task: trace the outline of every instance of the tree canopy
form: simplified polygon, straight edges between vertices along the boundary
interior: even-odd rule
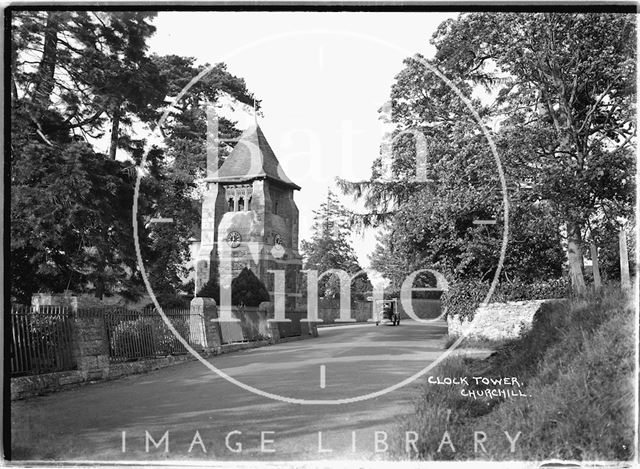
[[[358,216],[360,223],[386,223],[392,234],[374,255],[384,255],[391,250],[409,265],[434,266],[455,277],[488,278],[497,265],[504,209],[495,163],[484,135],[459,96],[426,66],[425,62],[447,76],[473,105],[496,144],[506,177],[510,210],[509,242],[504,277],[536,278],[561,275],[563,264],[562,248],[569,260],[568,271],[576,292],[584,290],[582,267],[585,240],[611,230],[611,225],[631,216],[634,189],[635,85],[635,19],[633,15],[574,13],[469,13],[442,23],[430,42],[437,48],[433,60],[417,55],[407,59],[392,88],[389,119],[395,126],[389,159],[383,155],[374,162],[371,180],[358,182],[340,181],[343,190],[364,199],[370,213]],[[420,131],[427,139],[428,157],[426,161],[428,180],[416,181],[416,141],[407,131]],[[473,220],[496,219],[496,225],[474,225]],[[384,167],[391,169],[393,181],[383,179]]]
[[[11,10],[11,19],[11,295],[15,300],[27,303],[36,291],[60,292],[67,290],[92,292],[99,297],[116,293],[134,299],[145,291],[135,256],[131,214],[137,165],[146,157],[139,200],[138,233],[144,264],[158,297],[168,297],[186,290],[185,281],[190,239],[199,231],[199,179],[204,173],[206,157],[206,134],[205,103],[215,103],[222,93],[238,101],[251,104],[254,98],[242,79],[229,74],[224,64],[218,64],[176,104],[163,128],[164,141],[153,147],[143,138],[151,134],[144,126],[152,127],[180,90],[209,64],[196,64],[195,58],[172,56],[161,57],[149,54],[147,43],[154,31],[152,12],[42,11]],[[234,123],[221,118],[220,129],[223,138],[239,135]],[[151,224],[151,217],[174,218],[173,224]],[[98,150],[106,142],[106,153]]]
[[[354,250],[349,240],[350,232],[347,210],[339,201],[333,192],[328,191],[326,199],[314,213],[311,240],[302,240],[301,249],[304,259],[304,268],[318,270],[318,276],[329,270],[340,269],[352,275],[362,270],[359,264]],[[334,275],[323,277],[319,282],[318,295],[327,298],[334,298],[339,297],[340,291],[339,279]],[[366,291],[371,291],[372,287],[366,274],[362,274],[353,281],[351,289],[352,297],[362,299]]]

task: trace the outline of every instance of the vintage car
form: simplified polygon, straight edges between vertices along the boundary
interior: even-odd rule
[[[380,300],[376,301],[375,305],[377,314],[376,326],[382,323],[389,324],[396,326],[400,324],[400,315],[398,311],[397,304],[397,299],[390,299],[386,300]]]

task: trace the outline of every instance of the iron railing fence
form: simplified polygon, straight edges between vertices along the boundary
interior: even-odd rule
[[[173,333],[155,309],[133,310],[117,307],[84,308],[73,311],[66,307],[54,306],[32,307],[12,304],[10,313],[11,333],[10,356],[11,376],[22,376],[77,369],[77,346],[75,338],[80,330],[73,330],[89,327],[90,320],[94,320],[93,328],[104,328],[110,362],[122,362],[148,358],[154,358],[188,353],[186,348]],[[206,343],[204,319],[201,315],[192,313],[189,309],[163,309],[164,313],[178,333],[192,346],[201,351]]]
[[[189,352],[171,330],[160,315],[155,309],[146,309],[141,311],[118,308],[110,308],[102,311],[107,335],[110,360],[114,362],[120,362],[146,358],[152,358],[164,356],[185,354]],[[200,315],[191,313],[190,309],[163,309],[164,314],[178,333],[191,345],[199,349],[205,344],[204,333],[204,318]]]
[[[72,312],[66,308],[58,306],[45,306],[35,307],[12,304],[10,314],[11,339],[10,350],[11,376],[17,376],[32,375],[60,371],[72,370],[76,368],[76,361],[74,353],[73,333],[74,321]]]

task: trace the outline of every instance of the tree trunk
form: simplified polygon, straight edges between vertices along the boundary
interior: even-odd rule
[[[109,152],[110,159],[115,160],[116,158],[118,143],[119,132],[119,128],[121,113],[120,105],[118,104],[113,107],[111,133]]]
[[[567,225],[567,235],[568,239],[567,250],[569,266],[569,271],[572,287],[575,294],[581,295],[585,293],[586,288],[584,280],[583,271],[584,266],[583,264],[581,232],[579,224],[570,221]]]
[[[620,255],[621,287],[624,291],[631,288],[629,268],[627,245],[626,233],[623,226],[621,227],[619,233],[619,249]]]
[[[102,300],[104,295],[105,289],[105,285],[104,280],[101,273],[99,275],[96,281],[95,296],[97,298],[101,300]]]
[[[602,286],[599,268],[598,251],[597,247],[594,241],[591,241],[590,249],[591,251],[594,288],[596,293],[600,292]]]
[[[33,94],[33,100],[41,105],[46,106],[50,103],[51,94],[54,88],[54,77],[57,58],[57,51],[58,33],[60,21],[60,12],[49,11],[44,33],[44,43],[42,57],[38,67],[37,78]]]

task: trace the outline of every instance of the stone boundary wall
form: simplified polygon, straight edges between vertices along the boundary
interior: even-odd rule
[[[323,320],[323,324],[333,324],[340,316],[340,303],[339,299],[318,298],[318,317]],[[371,311],[372,303],[365,301],[356,301],[351,301],[351,318],[356,320],[354,322],[367,322],[371,317]]]
[[[456,339],[463,335],[470,339],[491,340],[496,341],[514,339],[519,337],[531,328],[534,316],[543,303],[554,300],[530,300],[526,301],[515,301],[503,303],[491,303],[485,306],[480,306],[475,312],[473,319],[469,321],[464,317],[462,321],[456,316],[448,316],[447,321],[449,337]]]
[[[412,299],[412,303],[415,314],[421,319],[430,319],[437,318],[441,313],[441,300],[437,299]],[[336,323],[336,319],[339,319],[340,313],[339,300],[320,298],[318,304],[318,317],[323,320],[323,325]],[[351,303],[351,317],[356,323],[368,322],[372,317],[372,310],[373,302],[356,300]],[[402,320],[408,320],[412,319],[406,312],[399,298],[398,299],[398,310]]]
[[[103,370],[103,374],[98,377],[93,377],[81,370],[77,370],[49,373],[12,378],[10,386],[11,400],[16,400],[57,391],[70,387],[97,381],[103,379],[116,379],[128,375],[142,373],[166,367],[194,359],[190,354],[150,359],[115,364],[111,364]]]
[[[22,399],[100,380],[116,379],[128,375],[147,372],[195,359],[190,353],[185,354],[119,363],[110,363],[106,332],[102,318],[88,317],[79,314],[75,317],[73,329],[73,351],[77,366],[77,370],[50,373],[11,378],[10,388],[11,400]],[[192,315],[202,315],[204,319],[204,331],[200,331],[199,344],[195,349],[205,357],[284,342],[318,336],[316,324],[303,322],[299,324],[300,333],[295,336],[281,337],[279,323],[267,321],[269,317],[273,317],[273,305],[267,302],[262,304],[257,308],[234,309],[233,315],[242,320],[236,324],[242,338],[253,338],[241,342],[223,343],[225,337],[220,322],[211,321],[218,318],[218,310],[214,300],[206,298],[195,298],[190,306]],[[287,312],[285,316],[299,321],[306,313],[299,311]]]
[[[436,319],[441,313],[441,299],[425,299],[415,298],[411,300],[414,312],[419,319]],[[408,320],[412,319],[406,312],[399,298],[398,300],[398,309],[400,313],[401,320]]]

